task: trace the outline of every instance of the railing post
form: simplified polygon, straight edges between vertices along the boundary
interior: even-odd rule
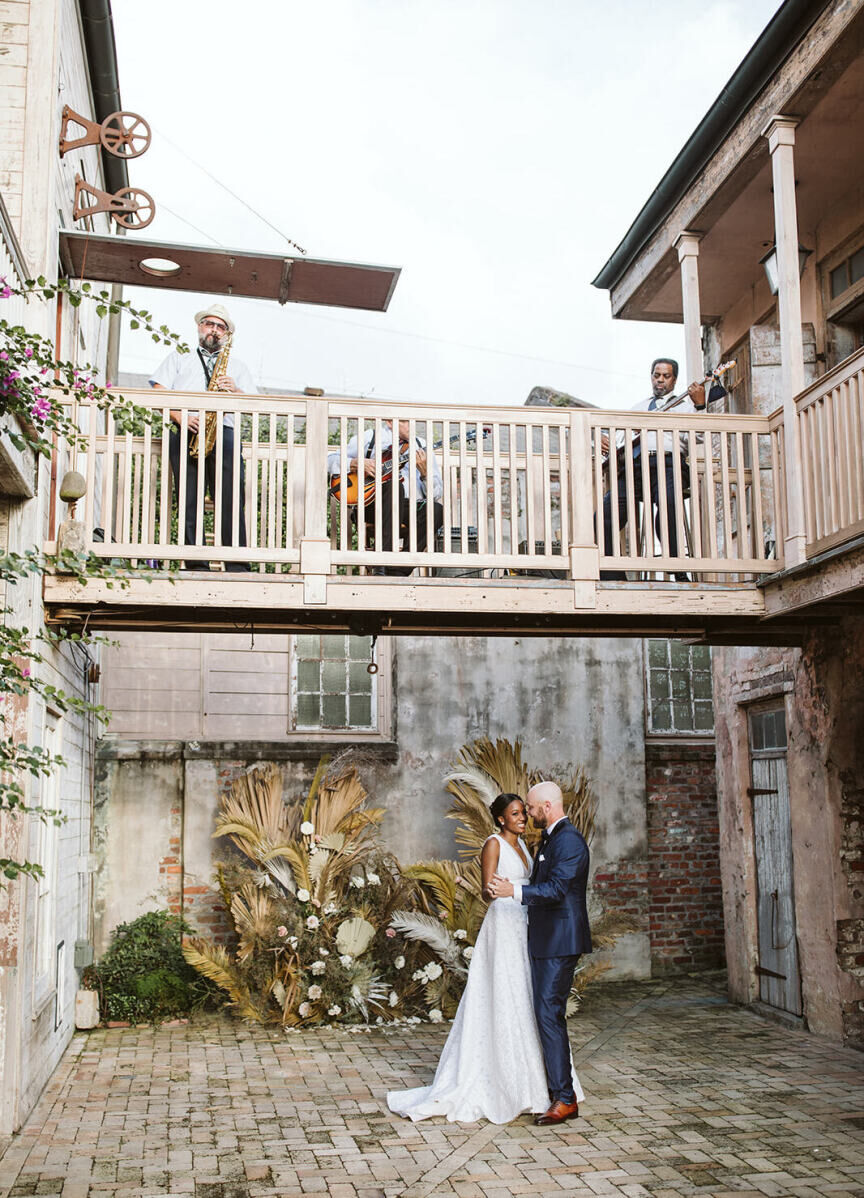
[[[806,561],[806,534],[803,500],[804,485],[799,428],[795,399],[805,386],[801,305],[797,209],[795,191],[794,153],[796,118],[774,115],[762,131],[769,143],[773,177],[775,236],[778,276],[778,303],[781,349],[781,371],[783,398],[786,483],[785,561],[787,568]]]
[[[306,406],[305,484],[304,493],[304,534],[300,542],[300,569],[304,579],[304,602],[311,604],[326,604],[327,592],[327,580],[332,568],[330,539],[327,534],[328,486],[326,463],[328,444],[328,401],[324,399],[307,399]]]
[[[595,537],[593,512],[591,432],[587,413],[572,409],[570,416],[569,440],[570,448],[569,468],[571,525],[569,546],[570,576],[573,582],[575,608],[592,608],[596,607],[597,583],[599,576],[599,555]]]

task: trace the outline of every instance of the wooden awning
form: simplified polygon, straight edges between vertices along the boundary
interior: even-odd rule
[[[61,229],[59,246],[62,269],[68,277],[173,290],[258,298],[263,299],[379,311],[387,309],[401,270],[397,268],[322,260],[153,241],[140,238],[101,235]]]

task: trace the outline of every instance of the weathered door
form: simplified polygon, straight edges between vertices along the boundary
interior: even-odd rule
[[[785,709],[781,706],[757,709],[750,714],[751,786],[757,883],[758,940],[759,962],[757,967],[760,1000],[774,1007],[799,1016],[802,1012],[793,885],[793,860],[786,750]]]

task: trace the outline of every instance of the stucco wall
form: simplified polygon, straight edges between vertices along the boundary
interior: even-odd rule
[[[591,859],[595,871],[645,856],[647,849],[641,641],[525,638],[452,638],[416,637],[397,641],[393,674],[393,742],[362,746],[359,766],[371,794],[389,810],[382,828],[384,843],[404,861],[455,855],[454,824],[444,817],[451,800],[441,781],[447,765],[463,743],[484,736],[522,740],[526,759],[539,769],[565,773],[581,762],[593,781],[600,802]],[[101,863],[96,903],[97,948],[103,949],[112,927],[153,906],[175,906],[206,929],[218,922],[218,903],[212,892],[213,861],[219,850],[211,836],[219,797],[238,773],[258,759],[282,762],[288,791],[305,792],[324,746],[287,738],[280,742],[158,742],[109,737],[102,742],[96,792],[97,845]],[[647,927],[622,939],[615,957],[618,976],[644,976],[650,969]]]

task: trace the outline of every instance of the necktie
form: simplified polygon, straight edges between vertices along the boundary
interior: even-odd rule
[[[650,411],[656,410],[657,406],[657,402],[656,397],[652,396],[648,409]]]

